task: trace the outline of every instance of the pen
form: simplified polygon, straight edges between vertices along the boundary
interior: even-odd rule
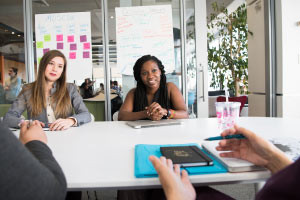
[[[241,139],[245,139],[245,136],[241,134],[236,134],[234,135],[228,135],[224,137],[220,136],[206,138],[205,140],[208,141],[220,140],[225,139],[234,139],[232,138]]]

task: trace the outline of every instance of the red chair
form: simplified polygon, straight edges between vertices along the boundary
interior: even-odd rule
[[[230,102],[240,102],[241,104],[240,109],[240,113],[241,115],[241,111],[245,104],[246,104],[247,100],[247,96],[241,96],[237,97],[229,97],[228,100]],[[219,102],[224,102],[226,101],[226,97],[222,96],[218,96],[216,101]]]

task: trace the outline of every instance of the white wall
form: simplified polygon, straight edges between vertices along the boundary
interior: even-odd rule
[[[264,11],[264,5],[263,1],[258,1],[247,7],[247,19],[249,31],[253,32],[253,35],[248,34],[248,67],[249,79],[248,77],[249,84],[248,88],[250,92],[255,93],[265,93],[265,56],[266,58],[265,51],[265,34]],[[248,0],[247,3],[252,2],[252,1]],[[250,101],[249,104],[250,107]]]
[[[278,72],[278,79],[281,80],[277,93],[300,95],[300,87],[297,83],[299,79],[300,69],[300,62],[299,58],[300,54],[300,26],[297,26],[297,22],[300,21],[300,0],[280,0],[277,9],[278,14],[277,19],[278,29],[282,29],[277,31],[277,44],[283,48],[278,50],[277,55],[278,60],[277,61],[280,70],[281,69],[282,74]]]
[[[282,0],[280,1],[276,1],[276,8],[277,42],[277,63],[278,69],[277,80],[278,78],[277,93],[284,95],[278,99],[278,112],[279,116],[286,117],[300,117],[300,107],[297,105],[300,101],[300,89],[299,85],[300,65],[300,26],[297,26],[297,22],[300,21],[300,0]]]
[[[248,34],[248,88],[250,93],[251,93],[248,97],[248,112],[249,116],[266,116],[265,95],[265,59],[266,58],[265,51],[265,31],[264,8],[264,0],[259,0],[253,3],[252,4],[253,0],[247,0],[247,16],[248,28],[254,35]]]
[[[300,72],[300,26],[297,26],[297,22],[300,21],[300,0],[280,0],[275,1],[276,27],[276,42],[277,82],[277,117],[300,117],[300,107],[296,105],[300,100],[300,88],[298,83]],[[248,20],[249,30],[253,32],[254,35],[248,37],[249,71],[249,91],[254,95],[249,95],[249,116],[262,116],[265,111],[265,57],[265,39],[264,4],[264,0],[258,0],[248,7]],[[251,0],[247,0],[247,3],[254,2]]]

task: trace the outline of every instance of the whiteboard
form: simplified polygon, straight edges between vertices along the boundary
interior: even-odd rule
[[[174,71],[175,68],[174,55],[173,26],[172,19],[172,10],[171,5],[164,5],[160,6],[148,6],[126,7],[122,7],[116,8],[116,28],[117,50],[117,65],[123,75],[133,75],[133,66],[137,59],[144,55],[150,54],[155,56],[160,59],[165,67],[166,73],[170,73]]]
[[[36,45],[36,49],[37,63],[39,64],[40,60],[44,54],[50,50],[57,49],[64,53],[67,60],[67,80],[70,81],[88,78],[92,78],[92,59],[91,36],[91,21],[90,12],[76,12],[72,13],[63,13],[41,14],[35,14],[35,27]]]

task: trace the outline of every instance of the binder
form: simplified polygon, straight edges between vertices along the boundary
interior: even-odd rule
[[[160,151],[160,147],[182,146],[188,146],[195,145],[199,147],[200,148],[198,144],[192,143],[188,143],[190,144],[169,144],[161,145],[141,144],[137,144],[135,147],[135,160],[134,173],[136,178],[138,178],[157,177],[158,175],[154,168],[152,164],[149,160],[149,156],[152,155],[159,157],[163,156],[162,155]],[[220,173],[225,173],[228,171],[227,170],[221,163],[205,152],[213,161],[214,165],[210,166],[190,167],[181,168],[187,171],[189,175],[211,174]]]

